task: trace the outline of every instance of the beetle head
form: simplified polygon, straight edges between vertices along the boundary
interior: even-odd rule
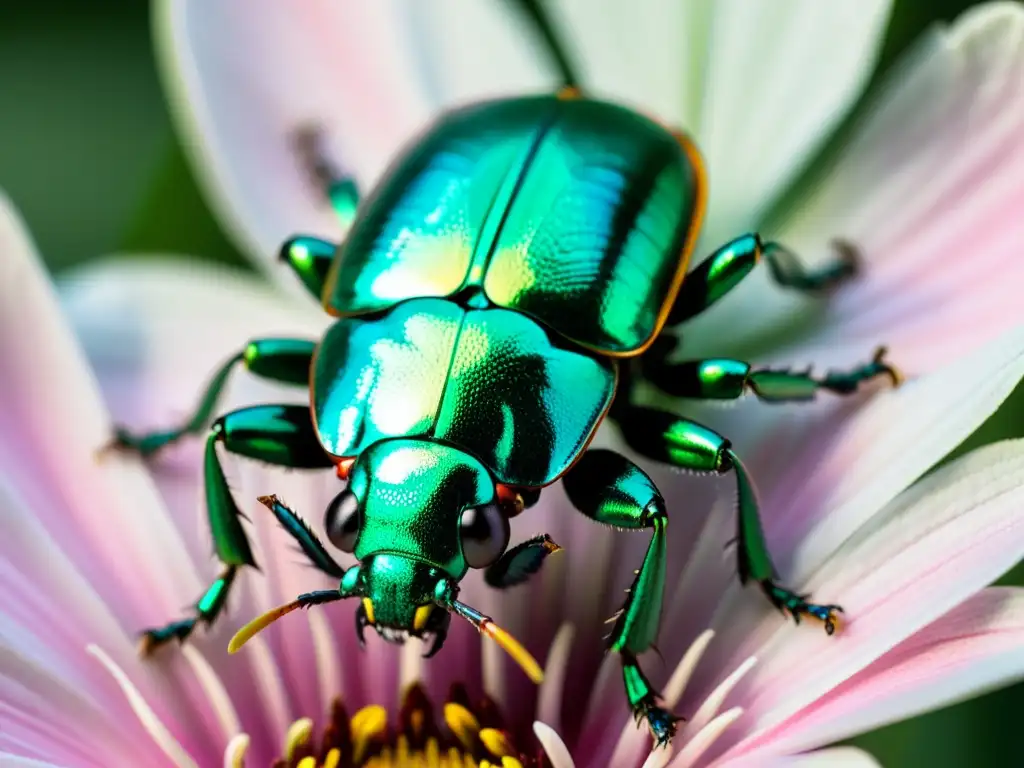
[[[451,445],[425,440],[399,438],[378,442],[360,455],[348,471],[349,485],[328,505],[324,526],[328,539],[340,550],[354,554],[362,564],[384,555],[397,556],[423,563],[459,582],[470,568],[484,568],[499,558],[509,542],[508,505],[487,469],[474,457]],[[416,591],[432,590],[434,577],[420,576],[418,570],[403,567],[386,576],[382,565],[371,568],[375,578],[387,579],[392,590],[395,578],[416,579],[403,592],[403,597],[414,597]],[[391,558],[379,562],[400,562]]]
[[[356,632],[361,645],[365,643],[365,626],[372,626],[385,641],[402,644],[410,635],[426,640],[431,645],[426,657],[432,656],[443,646],[450,622],[450,613],[440,606],[456,590],[451,579],[439,569],[427,563],[395,554],[380,554],[372,557],[360,566],[360,585],[361,601],[356,612]]]
[[[327,507],[324,530],[333,545],[356,556],[360,563],[345,572],[337,593],[313,592],[255,619],[235,636],[231,647],[236,650],[254,634],[286,614],[303,607],[346,598],[360,599],[355,616],[357,637],[362,645],[366,627],[371,625],[386,642],[402,643],[410,636],[427,639],[431,646],[426,656],[431,656],[443,646],[453,612],[459,615],[503,647],[537,683],[544,677],[537,663],[518,642],[486,616],[457,600],[458,583],[470,568],[486,568],[501,557],[509,541],[508,517],[522,509],[522,498],[502,493],[485,467],[476,458],[452,446],[438,442],[400,438],[377,442],[357,458],[348,471],[349,485]]]

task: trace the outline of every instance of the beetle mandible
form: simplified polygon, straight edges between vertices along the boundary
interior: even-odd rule
[[[738,492],[738,568],[740,581],[758,583],[772,604],[794,617],[814,616],[833,634],[839,605],[813,603],[780,583],[766,544],[751,480],[727,438],[677,414],[633,402],[636,385],[643,380],[672,396],[729,401],[749,392],[765,402],[812,400],[821,389],[846,395],[876,376],[900,381],[881,350],[866,364],[818,378],[807,372],[761,369],[735,359],[671,361],[676,339],[664,333],[712,306],[763,260],[778,285],[800,291],[827,291],[856,272],[855,250],[840,241],[834,264],[810,272],[784,247],[749,233],[736,238],[686,273],[704,211],[707,188],[701,158],[691,139],[629,109],[567,88],[557,93],[492,100],[448,111],[406,149],[362,202],[352,180],[333,172],[312,141],[303,141],[301,151],[349,229],[341,246],[308,236],[292,238],[280,251],[283,259],[335,320],[321,339],[256,338],[218,370],[193,417],[176,429],[137,436],[118,428],[113,446],[147,455],[209,425],[204,462],[208,516],[222,573],[197,602],[193,616],[144,632],[145,653],[218,618],[240,568],[256,564],[218,456],[218,446],[237,455],[292,468],[334,468],[347,485],[327,508],[324,524],[329,542],[359,562],[343,569],[298,515],[272,495],[260,498],[319,570],[340,581],[339,589],[311,592],[249,623],[232,639],[232,651],[272,621],[299,607],[357,597],[356,628],[361,642],[366,625],[394,643],[412,636],[433,638],[429,656],[441,648],[454,613],[500,643],[537,682],[543,673],[530,654],[490,619],[458,600],[459,583],[470,568],[484,569],[487,584],[502,589],[525,581],[558,546],[546,534],[509,547],[509,519],[537,501],[542,489],[561,480],[573,506],[599,523],[651,532],[650,546],[608,637],[608,649],[619,654],[629,705],[661,744],[672,739],[678,718],[664,708],[636,659],[656,638],[662,603],[669,510],[653,481],[629,458],[587,445],[605,417],[617,424],[626,443],[640,455],[684,469],[735,476]],[[310,388],[310,405],[255,405],[212,418],[230,370],[240,364],[259,377]]]

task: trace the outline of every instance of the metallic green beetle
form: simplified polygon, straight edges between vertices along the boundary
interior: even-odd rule
[[[828,289],[855,272],[852,247],[839,245],[840,259],[824,271],[807,272],[787,250],[749,233],[725,245],[688,273],[687,264],[704,212],[706,186],[701,160],[691,141],[624,107],[566,92],[490,101],[450,111],[412,144],[362,203],[351,180],[335,173],[308,140],[301,150],[350,228],[342,246],[302,236],[285,244],[281,255],[336,320],[320,340],[256,339],[218,371],[193,418],[173,431],[137,436],[118,429],[115,445],[149,454],[185,435],[205,430],[230,371],[239,362],[256,375],[310,389],[310,405],[258,405],[215,418],[206,441],[205,476],[209,520],[224,572],[196,604],[194,616],[145,633],[146,651],[218,617],[239,568],[256,565],[216,449],[287,467],[336,469],[347,485],[329,505],[324,522],[327,540],[359,562],[344,570],[299,517],[274,496],[260,498],[320,570],[341,581],[337,590],[311,592],[249,624],[232,641],[232,651],[267,624],[295,608],[355,597],[358,639],[368,624],[389,642],[432,635],[431,655],[441,647],[453,612],[503,644],[536,681],[541,674],[536,662],[489,618],[458,601],[459,583],[469,568],[483,568],[489,585],[502,589],[525,581],[558,546],[545,535],[509,548],[509,518],[537,501],[540,490],[560,480],[578,511],[603,524],[652,531],[649,549],[610,634],[608,648],[620,655],[629,704],[662,744],[672,738],[678,718],[663,708],[636,660],[655,641],[663,599],[668,509],[653,481],[627,457],[587,447],[605,416],[616,423],[629,446],[640,455],[698,472],[734,475],[738,488],[738,565],[741,582],[756,581],[773,604],[794,617],[815,616],[831,635],[839,606],[815,604],[780,584],[765,542],[751,481],[726,437],[673,413],[634,403],[635,386],[643,379],[672,396],[734,400],[749,391],[768,402],[812,400],[820,389],[845,394],[877,376],[898,377],[879,353],[866,365],[817,378],[808,373],[756,369],[737,359],[669,361],[675,342],[662,333],[715,304],[764,258],[779,285],[807,292]]]

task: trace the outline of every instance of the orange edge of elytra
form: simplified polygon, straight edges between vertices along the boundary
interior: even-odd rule
[[[646,341],[639,347],[622,352],[599,349],[585,345],[580,345],[599,355],[619,359],[626,359],[638,356],[648,349],[660,334],[681,288],[700,233],[706,211],[708,192],[706,167],[702,156],[694,143],[686,133],[676,130],[669,132],[676,138],[690,162],[695,174],[696,198],[688,232],[681,253],[677,269],[664,300],[653,329]]]

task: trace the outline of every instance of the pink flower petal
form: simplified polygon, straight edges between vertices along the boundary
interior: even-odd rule
[[[0,354],[5,362],[0,378],[0,397],[6,405],[0,417],[0,464],[3,468],[4,514],[9,516],[2,568],[5,585],[0,611],[5,629],[4,651],[34,659],[62,672],[109,714],[122,719],[126,739],[152,746],[129,714],[124,698],[112,697],[116,687],[85,654],[85,642],[96,639],[108,644],[108,652],[135,680],[163,720],[195,724],[199,687],[174,664],[143,664],[129,639],[143,628],[174,617],[199,594],[200,583],[174,522],[161,504],[157,491],[141,466],[114,458],[98,463],[95,453],[110,437],[112,428],[92,375],[63,318],[52,288],[15,213],[0,199],[0,329]],[[9,714],[23,722],[21,733],[45,739],[45,721],[30,724],[31,712],[24,701]],[[190,747],[203,744],[202,728],[187,728],[182,739]]]
[[[852,747],[838,747],[797,755],[772,757],[757,755],[750,758],[741,757],[714,764],[718,768],[881,768],[880,763],[868,753]]]
[[[897,390],[882,391],[866,404],[855,405],[843,421],[823,422],[813,434],[805,435],[807,443],[786,469],[772,474],[773,482],[764,499],[765,519],[784,534],[775,538],[781,551],[793,552],[791,561],[779,563],[797,582],[828,560],[839,545],[874,516],[882,506],[938,462],[977,429],[1011,393],[1024,375],[1024,326],[1005,333],[963,359],[945,365],[930,376],[907,382]],[[766,440],[761,449],[770,449],[772,443]]]
[[[804,587],[821,599],[834,599],[845,607],[842,631],[829,638],[816,626],[797,628],[773,615],[750,635],[760,647],[758,667],[736,688],[750,716],[745,729],[733,729],[723,741],[734,741],[746,730],[756,736],[800,711],[984,587],[1021,560],[1024,550],[1024,440],[1002,442],[979,449],[934,473],[899,498],[880,515],[881,524],[847,543]],[[793,670],[800,669],[799,685],[793,685]]]
[[[793,406],[787,419],[768,410],[770,406],[755,402],[742,409],[743,424],[738,420],[724,434],[735,440],[761,492],[762,512],[770,549],[784,581],[791,586],[805,585],[808,576],[829,564],[843,543],[859,531],[870,527],[884,506],[968,437],[1004,400],[1024,374],[1024,332],[1013,331],[965,359],[893,391],[880,392],[867,402],[855,397],[829,420],[814,412],[815,405]],[[670,607],[662,636],[673,639],[664,650],[677,653],[691,638],[689,633],[712,622],[720,640],[709,650],[713,660],[698,671],[696,688],[706,694],[715,683],[705,677],[711,670],[731,669],[749,655],[760,655],[757,626],[785,626],[755,588],[741,588],[736,578],[734,549],[722,550],[734,535],[735,513],[732,505],[720,505],[708,525],[708,535],[675,595],[670,595]],[[842,603],[842,593],[816,593],[816,598]],[[726,650],[735,655],[733,665],[716,656]],[[746,425],[756,434],[748,443]],[[721,489],[727,500],[732,489]]]
[[[111,437],[111,426],[88,367],[65,323],[47,278],[15,213],[0,199],[0,316],[0,357],[4,362],[0,379],[0,398],[6,406],[0,414],[0,463],[10,484],[40,517],[49,534],[70,559],[90,575],[92,583],[107,594],[120,594],[122,599],[111,607],[125,628],[133,631],[139,622],[153,619],[168,606],[178,606],[198,584],[192,566],[149,478],[141,468],[118,460],[98,463],[94,453]]]
[[[136,264],[114,261],[87,268],[62,282],[62,299],[89,355],[118,422],[134,430],[167,427],[191,412],[214,369],[252,338],[281,335],[317,339],[330,320],[318,308],[292,300],[260,279],[233,270],[181,260],[167,259]],[[235,701],[242,703],[240,715],[254,739],[250,754],[262,754],[261,727],[252,723],[266,714],[255,703],[251,664],[259,664],[256,656],[227,657],[226,646],[231,633],[251,618],[306,591],[331,586],[323,576],[305,566],[287,536],[255,498],[275,492],[318,528],[325,508],[340,486],[331,473],[288,472],[229,456],[225,463],[236,499],[251,520],[250,535],[262,574],[250,570],[240,575],[230,612],[201,642]],[[219,568],[210,557],[209,531],[203,504],[201,437],[190,437],[148,464],[199,564],[203,579],[212,579]],[[273,703],[286,717],[322,716],[320,682],[308,673],[310,660],[316,658],[318,639],[308,623],[298,618],[278,624],[264,638],[279,660],[287,700]],[[397,677],[391,664],[394,648],[374,641],[365,654],[358,650],[352,633],[351,605],[321,609],[337,642],[338,666],[345,670],[368,664],[368,653],[381,673],[372,690],[397,696]],[[305,388],[269,385],[240,368],[233,375],[217,413],[260,402],[303,402],[309,399]],[[362,697],[360,676],[351,674],[345,697]],[[175,606],[174,618],[187,601]]]
[[[827,744],[981,694],[994,687],[1006,685],[1024,677],[1024,590],[1012,588],[991,588],[979,593],[897,646],[813,704],[749,744],[744,750],[764,752],[793,752]]]

